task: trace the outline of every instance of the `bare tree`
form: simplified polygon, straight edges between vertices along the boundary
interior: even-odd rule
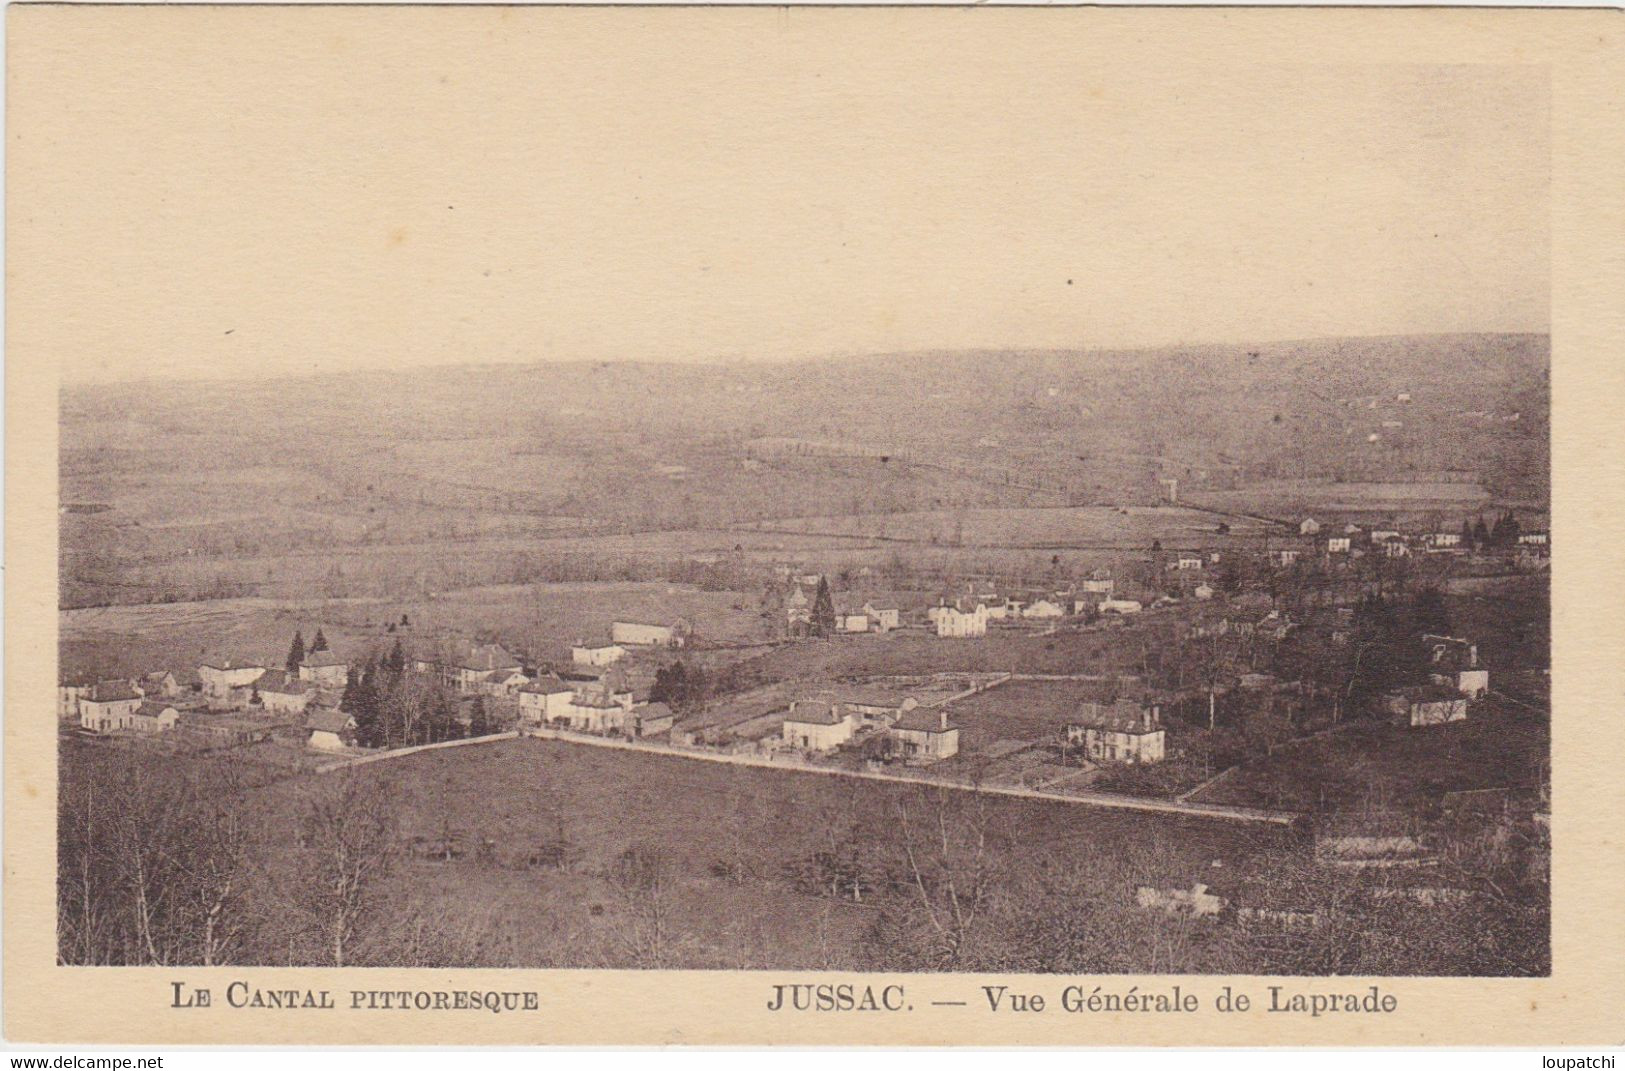
[[[376,782],[346,772],[335,787],[313,802],[303,827],[303,899],[335,967],[354,961],[354,945],[376,903],[379,884],[392,864],[395,853],[395,821],[390,795]]]

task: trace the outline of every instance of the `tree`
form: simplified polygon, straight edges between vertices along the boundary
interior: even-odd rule
[[[309,649],[309,654],[314,654],[320,652],[329,650],[328,643],[321,629],[319,627]]]
[[[394,851],[394,816],[388,793],[378,784],[353,773],[340,776],[336,786],[312,803],[302,826],[299,893],[334,966],[341,967],[356,960],[356,942],[363,936],[377,900],[380,884],[392,864]]]
[[[406,658],[403,646],[398,637],[383,662],[384,667],[393,674],[398,675],[404,671],[406,666]]]
[[[470,719],[468,735],[472,737],[487,735],[492,731],[492,727],[487,710],[484,696],[476,696],[471,704]]]
[[[407,614],[403,613],[400,618],[399,623],[400,627],[410,627],[410,622]]]
[[[832,596],[826,578],[820,576],[811,612],[810,628],[813,636],[824,637],[834,634],[836,628],[835,613]]]
[[[297,674],[299,667],[304,660],[306,654],[304,641],[301,632],[296,630],[285,664],[286,671],[291,675]]]

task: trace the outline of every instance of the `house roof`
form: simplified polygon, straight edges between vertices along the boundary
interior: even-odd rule
[[[303,659],[302,664],[309,667],[347,666],[348,662],[329,649],[309,654]]]
[[[128,681],[118,680],[98,681],[93,687],[90,701],[101,703],[132,700],[141,698],[140,693],[135,690]]]
[[[255,686],[261,694],[268,692],[277,694],[302,695],[312,690],[312,686],[307,682],[290,675],[284,670],[270,670],[263,675],[255,682]]]
[[[1130,699],[1121,698],[1110,704],[1084,703],[1079,706],[1077,719],[1074,723],[1101,730],[1140,735],[1161,731],[1160,719],[1154,716],[1150,718],[1148,727],[1146,715],[1151,711],[1150,707]]]
[[[349,728],[354,719],[349,714],[324,708],[317,708],[307,719],[307,728],[312,731],[339,733]]]
[[[662,702],[652,702],[641,708],[638,713],[643,719],[652,719],[674,717],[674,713],[668,705]]]
[[[555,675],[549,674],[528,683],[518,690],[523,693],[538,694],[558,694],[574,691],[571,687]]]
[[[520,660],[498,644],[477,645],[459,664],[459,668],[484,671],[512,668],[516,669],[520,667]]]
[[[846,714],[840,711],[838,704],[825,699],[806,699],[793,702],[785,721],[801,724],[826,725],[835,725],[845,720]]]
[[[957,727],[950,725],[944,727],[941,709],[918,707],[902,714],[892,727],[896,729],[934,733],[957,731]]]
[[[158,717],[167,711],[176,709],[170,704],[146,700],[137,708],[136,713],[144,717]]]

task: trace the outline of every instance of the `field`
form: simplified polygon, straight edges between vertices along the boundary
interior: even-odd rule
[[[431,648],[484,633],[494,636],[518,651],[543,660],[568,659],[570,645],[581,639],[606,639],[613,619],[664,621],[683,615],[693,623],[699,636],[720,643],[758,639],[763,624],[752,598],[667,584],[603,584],[516,585],[462,589],[430,599],[339,599],[281,600],[257,598],[86,608],[59,612],[61,670],[64,674],[129,675],[165,668],[178,672],[212,656],[280,665],[296,628],[309,641],[319,627],[338,654],[358,660],[387,651],[398,635],[407,644]],[[387,632],[405,614],[411,627]]]
[[[1157,539],[1171,549],[1187,546],[1223,546],[1228,540],[1217,532],[1220,522],[1229,524],[1232,538],[1254,542],[1273,526],[1240,517],[1220,517],[1208,512],[1174,507],[1133,506],[1029,509],[975,509],[850,516],[794,518],[771,522],[774,531],[853,535],[943,545],[1017,547],[1145,550]]]
[[[401,897],[411,896],[425,914],[436,918],[473,903],[501,925],[502,966],[613,964],[618,959],[614,931],[628,909],[602,876],[628,848],[655,850],[671,868],[676,892],[668,925],[685,941],[685,966],[808,968],[855,966],[865,933],[876,921],[879,907],[808,896],[787,887],[787,873],[847,822],[885,826],[900,799],[915,799],[904,787],[523,739],[420,755],[362,768],[362,775],[389,786],[403,818],[402,837],[462,837],[469,845],[488,838],[502,851],[547,842],[560,832],[575,848],[566,870],[516,871],[474,863],[418,864],[397,872]],[[1293,851],[1284,833],[1224,824],[998,799],[992,805],[1001,858],[1044,858],[1064,867],[1073,848],[1138,859],[1140,844],[1160,846],[1153,868],[1160,879],[1181,880],[1218,860],[1243,869],[1262,853]],[[270,814],[297,813],[309,785],[301,778],[265,788],[252,804]],[[714,870],[736,855],[748,859],[751,873],[744,882],[722,880]],[[270,851],[285,858],[293,850],[291,826],[284,824]]]

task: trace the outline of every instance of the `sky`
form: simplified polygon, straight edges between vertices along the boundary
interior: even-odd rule
[[[584,359],[745,360],[946,348],[1107,347],[1422,332],[1547,330],[1550,93],[1544,67],[1303,62],[1289,47],[1246,58],[1157,49],[1142,35],[1022,30],[994,46],[963,17],[852,24],[779,9],[683,21],[682,12],[482,13],[444,9],[305,9],[297,20],[244,9],[135,9],[143,23],[108,8],[12,24],[10,180],[12,319],[68,382],[102,382],[168,374],[252,377],[449,363]]]

